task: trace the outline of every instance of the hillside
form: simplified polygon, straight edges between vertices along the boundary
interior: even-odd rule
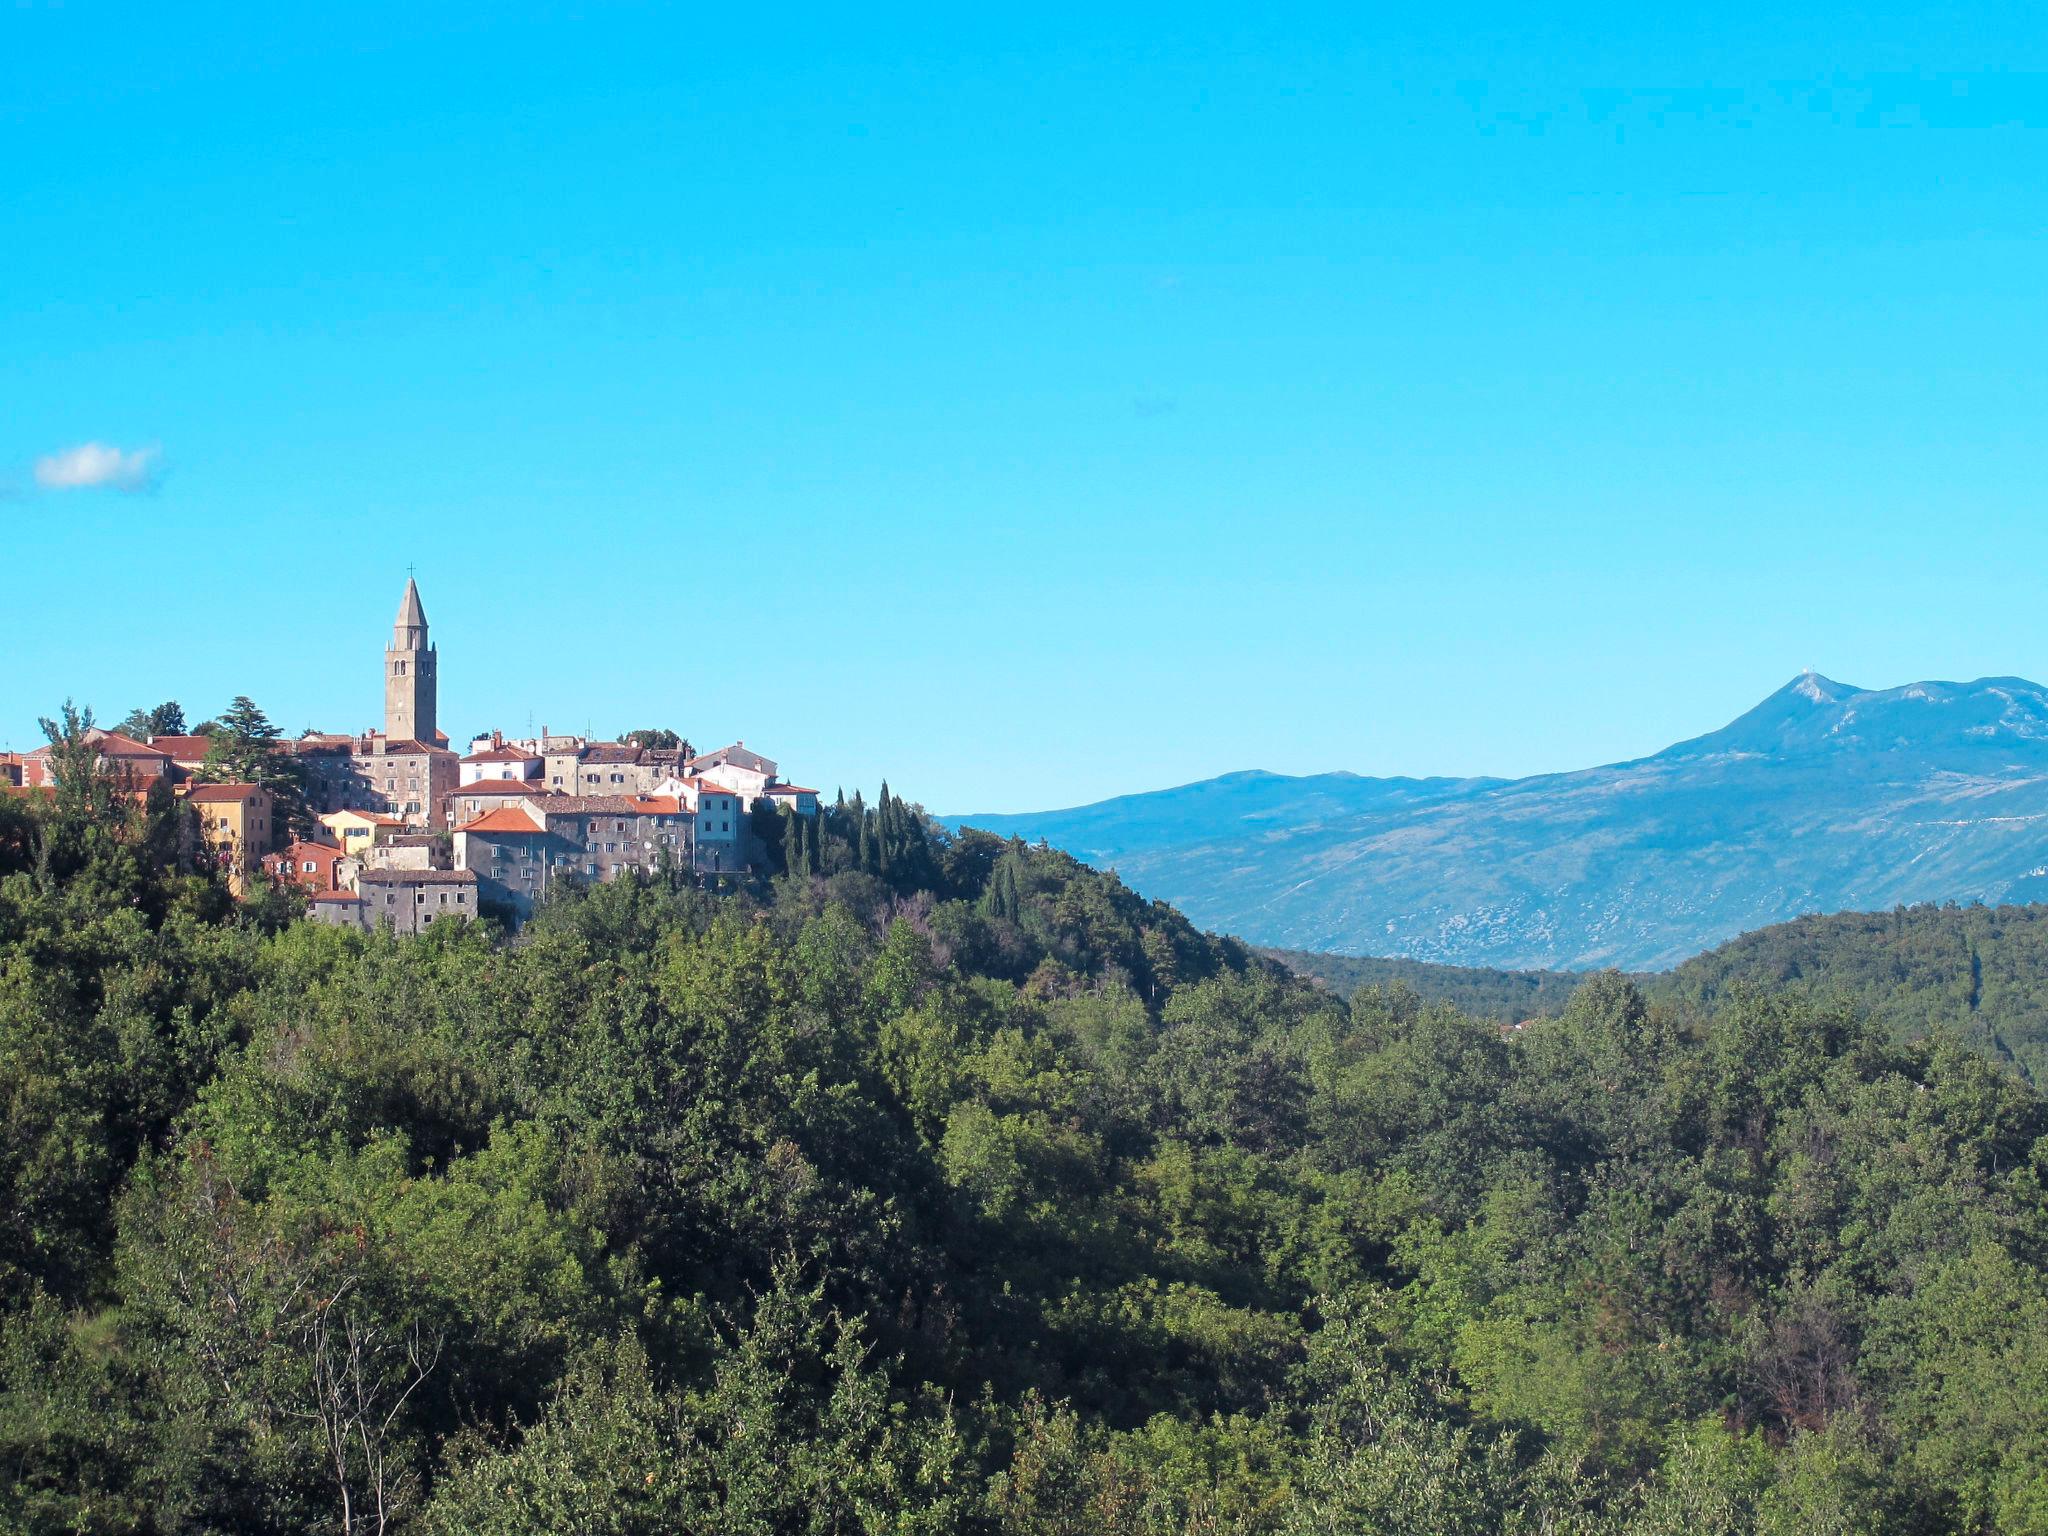
[[[1186,911],[1198,924],[1276,947],[1509,969],[1664,969],[1736,935],[1814,911],[1877,910],[1926,901],[2025,902],[2048,892],[2048,695],[2036,684],[2007,677],[1866,691],[1806,673],[1724,728],[1633,762],[1517,780],[1387,780],[1246,774],[1065,811],[949,820],[1063,847]]]
[[[1407,991],[1426,1004],[1446,1004],[1469,1016],[1500,1022],[1560,1016],[1588,973],[1561,971],[1513,971],[1444,965],[1396,958],[1349,956],[1306,951],[1263,949],[1258,952],[1349,999],[1362,988],[1374,986]]]
[[[1629,978],[1647,997],[1707,1016],[1743,987],[1849,1006],[1897,1040],[1912,1040],[1944,1029],[1991,1057],[2010,1063],[2036,1081],[2048,1081],[2048,905],[1985,907],[1930,904],[1884,912],[1813,915],[1747,933],[1665,972]],[[1475,1017],[1499,1021],[1561,1016],[1588,973],[1506,971],[1273,949],[1262,952],[1347,998],[1366,986],[1398,987],[1426,1004],[1447,1004]]]
[[[1647,991],[1711,1009],[1739,985],[1846,1001],[1898,1038],[1916,1037],[1938,1028],[1951,1030],[1976,1048],[2017,1065],[2038,1081],[2048,1081],[2048,904],[2019,906],[1925,906],[1888,912],[1817,915],[1743,936],[1656,978],[1646,978]]]
[[[312,924],[275,888],[232,900],[212,863],[192,864],[168,793],[124,794],[81,736],[64,743],[57,794],[0,798],[0,1530],[28,1532],[702,1536],[1294,1536],[1333,1532],[1667,1536],[2034,1532],[2048,1470],[2048,1286],[2039,1167],[2048,1103],[2017,1075],[1949,1042],[1903,1045],[1802,985],[1812,961],[1768,942],[1741,961],[1801,975],[1752,994],[1705,975],[1681,1018],[1615,975],[1583,981],[1556,1024],[1518,1034],[1375,987],[1344,1003],[1061,852],[943,831],[897,798],[827,808],[771,876],[706,884],[677,868],[552,891],[517,937],[457,916],[415,937]],[[2037,932],[2032,919],[1985,930],[1977,949]],[[1932,997],[1953,979],[1952,952],[1925,967]]]

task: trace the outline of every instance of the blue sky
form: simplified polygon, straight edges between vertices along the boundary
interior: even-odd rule
[[[1041,8],[1025,15],[778,8],[770,19],[596,4],[455,22],[405,7],[115,7],[20,5],[0,19],[0,500],[8,568],[0,736],[20,748],[67,692],[108,717],[173,696],[197,719],[247,691],[289,729],[374,723],[380,648],[411,562],[437,634],[448,729],[672,725],[705,745],[745,736],[807,784],[891,784],[942,811],[1039,809],[1246,768],[1512,774],[1633,756],[1721,724],[1807,665],[1863,686],[2004,672],[2047,678],[2048,20],[2038,5],[1551,7]]]

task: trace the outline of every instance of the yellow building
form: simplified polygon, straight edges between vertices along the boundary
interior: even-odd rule
[[[272,795],[256,784],[239,783],[191,785],[183,797],[197,814],[201,839],[226,876],[231,890],[238,896],[244,891],[249,876],[256,870],[263,855],[271,850],[274,829]]]
[[[407,823],[401,818],[376,812],[345,808],[318,817],[346,856],[360,859],[372,848],[393,834],[407,830]]]

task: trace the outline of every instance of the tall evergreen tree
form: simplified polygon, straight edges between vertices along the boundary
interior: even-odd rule
[[[305,801],[305,770],[263,710],[248,697],[237,695],[217,722],[197,777],[210,782],[257,784],[271,794],[274,805],[274,824],[294,836],[309,835],[315,823]]]
[[[116,728],[118,732],[133,739],[147,741],[151,736],[186,734],[185,718],[181,706],[175,701],[167,701],[149,709],[132,709]]]

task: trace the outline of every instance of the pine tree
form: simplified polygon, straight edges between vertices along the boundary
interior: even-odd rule
[[[151,709],[138,708],[131,711],[116,728],[119,733],[145,742],[152,736],[186,734],[186,726],[182,707],[175,701],[166,701]]]
[[[257,784],[270,794],[274,804],[273,825],[298,837],[309,832],[314,822],[305,802],[305,774],[303,764],[292,754],[263,710],[246,696],[236,696],[211,733],[207,754],[196,776],[205,781]]]

